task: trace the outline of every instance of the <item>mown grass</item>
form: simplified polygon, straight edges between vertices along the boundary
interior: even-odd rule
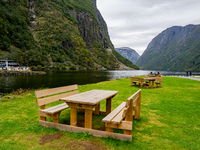
[[[108,138],[102,138],[94,137],[85,133],[75,133],[60,131],[56,129],[43,127],[38,125],[39,116],[38,115],[39,107],[37,107],[33,91],[28,92],[18,95],[14,95],[14,99],[4,99],[0,100],[0,149],[90,149],[88,148],[97,149],[166,149],[187,149],[200,150],[200,97],[199,93],[200,89],[200,81],[191,80],[173,77],[163,77],[162,88],[148,89],[142,88],[141,120],[133,120],[133,130],[132,132],[133,138],[132,142],[124,141]],[[94,89],[113,90],[120,91],[113,99],[112,104],[112,110],[115,108],[140,88],[138,87],[131,87],[129,77],[124,79],[108,81],[93,84],[83,85],[79,87],[79,91],[83,92]],[[60,123],[69,124],[69,110],[66,110],[61,113],[60,119]],[[93,126],[99,129],[102,129],[101,118],[104,116],[93,116]],[[105,100],[101,104],[101,109],[105,111]],[[81,121],[81,113],[79,113],[80,124],[83,125]],[[52,121],[50,118],[48,121]],[[46,139],[45,137],[50,137]]]

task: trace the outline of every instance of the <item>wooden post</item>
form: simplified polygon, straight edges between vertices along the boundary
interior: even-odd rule
[[[108,132],[113,132],[113,128],[107,127],[108,126],[106,122],[105,124],[105,131]]]
[[[152,87],[154,87],[154,81],[152,81]]]
[[[139,93],[138,101],[137,99],[135,110],[135,119],[140,119],[140,115],[141,103],[141,90]]]
[[[75,108],[70,108],[70,125],[73,126],[77,126],[77,109]]]
[[[100,111],[100,103],[96,105],[95,108],[95,114],[98,115],[99,115]]]
[[[133,118],[133,107],[129,107],[127,111],[127,115],[126,116],[125,121],[130,121],[132,124]],[[124,134],[131,135],[132,135],[132,130],[124,130]],[[133,99],[131,99],[129,106],[133,106]]]
[[[40,116],[40,120],[45,121],[46,121],[46,117],[44,117]],[[46,108],[45,105],[41,105],[43,106],[40,106],[41,111],[42,110]]]
[[[53,117],[53,123],[59,123],[59,116],[61,112],[54,114]]]
[[[106,98],[106,115],[108,115],[111,111],[111,102],[112,98],[108,98],[107,100]]]
[[[131,86],[133,86],[133,81],[132,77],[130,77],[131,79]]]
[[[85,128],[92,129],[92,110],[85,109]]]
[[[107,132],[113,132],[113,128],[106,127],[105,130]]]

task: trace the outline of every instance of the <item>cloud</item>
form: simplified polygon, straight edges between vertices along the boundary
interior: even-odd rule
[[[108,26],[109,34],[113,43],[115,47],[122,47],[127,46],[134,49],[141,55],[154,37],[167,28],[174,26],[184,26],[190,24],[200,24],[200,10],[199,8],[200,4],[200,0],[139,0],[97,0],[97,6],[105,20]]]

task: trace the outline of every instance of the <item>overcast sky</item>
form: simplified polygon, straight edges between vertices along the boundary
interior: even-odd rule
[[[184,26],[190,24],[200,24],[200,0],[97,0],[97,6],[107,24],[110,37],[112,42],[116,48],[123,47],[129,47],[136,50],[140,55],[142,54],[152,39],[164,30],[172,26]]]

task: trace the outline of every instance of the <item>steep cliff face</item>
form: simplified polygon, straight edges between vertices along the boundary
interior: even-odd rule
[[[52,1],[44,0],[19,1],[15,0],[13,1],[0,1],[1,5],[0,5],[2,12],[0,15],[0,22],[3,22],[4,27],[0,29],[0,58],[8,58],[13,59],[23,65],[28,61],[30,65],[34,65],[51,66],[52,64],[56,64],[68,67],[75,67],[91,69],[103,68],[110,69],[119,69],[121,65],[121,62],[130,67],[134,68],[135,66],[129,62],[116,52],[110,40],[107,29],[107,26],[96,6],[96,0],[50,0]],[[12,31],[8,31],[9,27]]]
[[[117,52],[119,52],[121,55],[129,60],[134,64],[136,64],[136,62],[140,57],[140,55],[134,50],[128,47],[122,47],[120,48],[115,48]]]
[[[102,29],[103,34],[107,40],[111,47],[112,46],[113,48],[113,45],[110,39],[110,37],[108,31],[107,25],[99,10],[97,9],[96,0],[92,0],[94,4],[95,12],[97,20],[100,25]],[[106,46],[105,48],[107,48]]]
[[[87,46],[89,48],[93,47],[93,41],[100,41],[100,42],[104,48],[108,48],[108,45],[104,37],[102,30],[100,30],[100,26],[99,25],[96,21],[96,19],[92,18],[90,13],[86,12],[82,12],[76,13],[76,11],[74,10],[70,10],[70,13],[75,17],[78,22],[78,27],[80,34]]]
[[[168,70],[177,70],[182,71],[191,69],[194,70],[200,70],[200,53],[199,55],[200,49],[199,45],[200,43],[200,25],[188,25],[184,27],[179,26],[175,26],[167,29],[154,38],[149,44],[146,50],[145,51],[136,63],[142,69],[147,69]]]

